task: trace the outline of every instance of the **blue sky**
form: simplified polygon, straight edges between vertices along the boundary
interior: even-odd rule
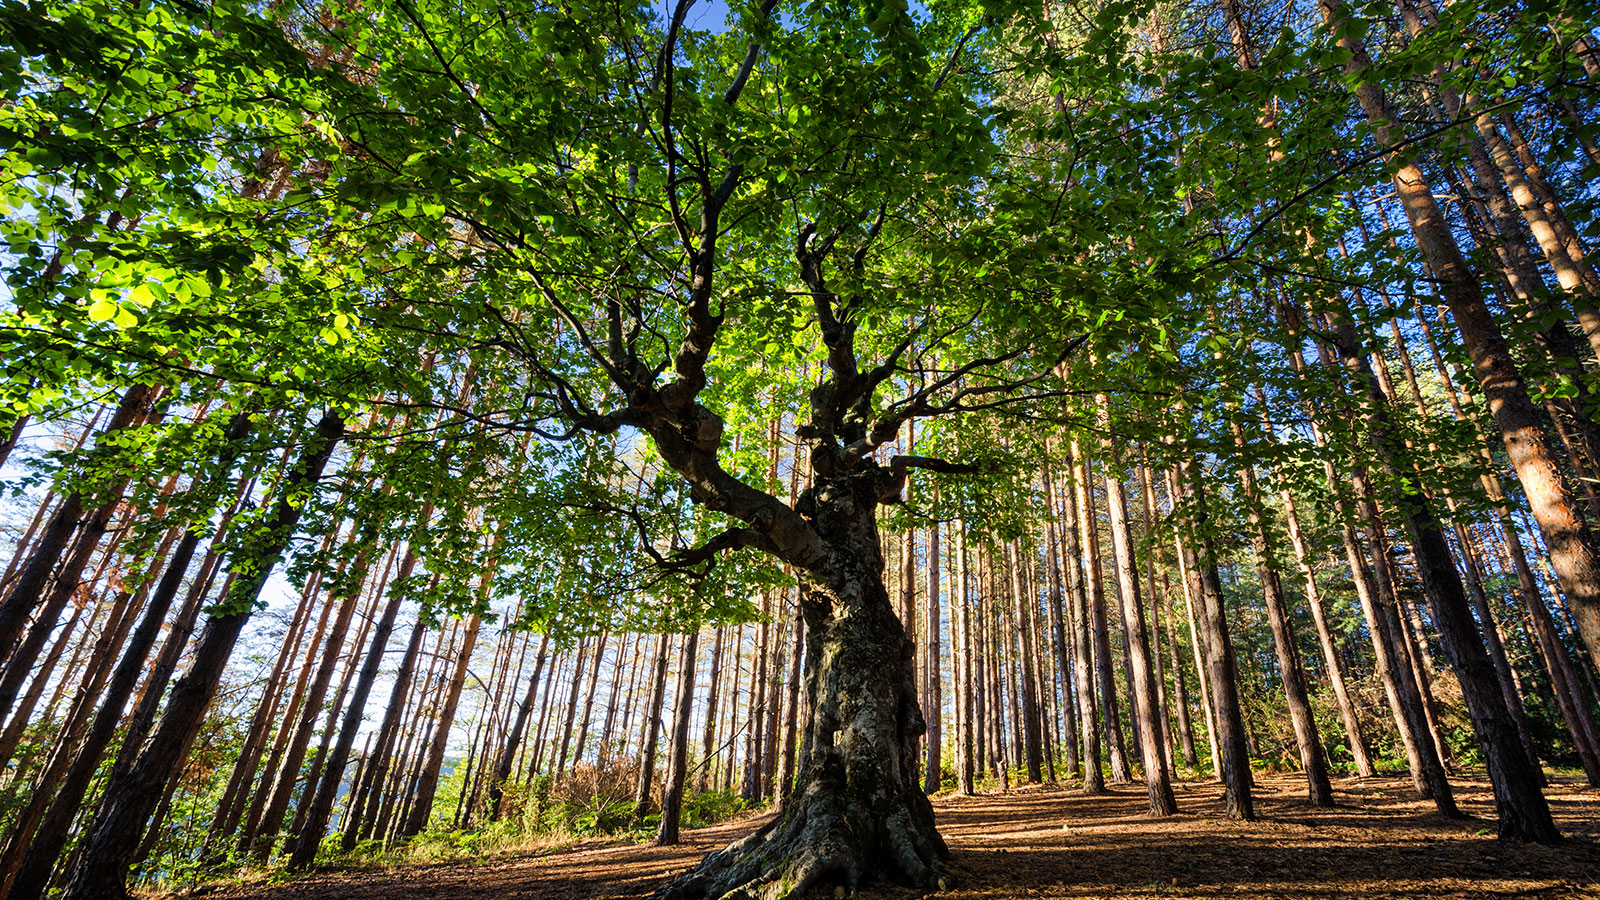
[[[686,15],[685,24],[691,30],[711,31],[720,33],[727,30],[726,22],[729,12],[729,8],[725,0],[697,0]],[[669,19],[676,4],[675,0],[652,0],[652,7],[665,19]]]

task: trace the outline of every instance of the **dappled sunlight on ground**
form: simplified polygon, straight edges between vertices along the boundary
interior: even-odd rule
[[[1334,897],[1433,900],[1440,898],[1600,898],[1600,795],[1568,781],[1551,785],[1548,794],[1562,831],[1572,837],[1559,847],[1510,846],[1493,839],[1489,786],[1480,778],[1456,779],[1459,803],[1477,818],[1454,822],[1434,815],[1430,804],[1415,797],[1408,778],[1343,779],[1335,783],[1338,808],[1318,811],[1305,805],[1303,780],[1291,775],[1257,776],[1257,823],[1234,823],[1222,818],[1221,787],[1201,781],[1175,785],[1181,814],[1165,820],[1148,819],[1143,784],[1114,786],[1107,797],[1086,797],[1074,789],[1053,785],[1023,787],[1009,793],[940,798],[935,802],[941,829],[951,847],[956,886],[936,896],[975,900],[1041,897],[1082,898],[1210,897],[1234,900],[1306,900]],[[229,888],[210,895],[249,900],[463,900],[521,898],[590,900],[645,897],[661,882],[764,821],[757,817],[684,833],[684,844],[671,849],[596,840],[556,852],[399,868],[330,870],[286,885]],[[863,892],[863,900],[905,900],[927,896],[922,892],[877,888]]]

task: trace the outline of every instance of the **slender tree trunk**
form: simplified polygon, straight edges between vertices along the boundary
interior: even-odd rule
[[[779,594],[774,603],[774,619],[771,628],[769,652],[769,667],[764,714],[763,759],[762,764],[761,793],[763,798],[774,797],[774,782],[779,754],[779,722],[782,703],[781,699],[785,673],[784,654],[788,648],[784,639],[784,617],[778,614],[786,607],[786,591]]]
[[[273,669],[268,677],[242,746],[210,829],[210,838],[221,839],[235,832],[245,811],[246,797],[258,771],[261,755],[283,702],[287,676],[292,660],[298,657],[313,604],[311,600],[320,582],[319,573],[313,573],[301,594]],[[321,552],[330,551],[338,534],[331,531],[322,543]],[[323,604],[324,614],[330,611],[330,605]]]
[[[331,411],[323,417],[296,467],[280,485],[259,546],[252,547],[248,559],[237,558],[234,565],[246,573],[233,580],[209,621],[195,651],[190,668],[175,686],[163,717],[139,757],[128,769],[111,773],[96,816],[84,834],[75,866],[68,872],[62,900],[102,900],[127,896],[126,879],[147,819],[182,766],[220,681],[231,651],[271,571],[293,535],[303,509],[304,493],[313,489],[344,431],[344,421]]]
[[[1309,802],[1314,806],[1333,806],[1332,789],[1306,686],[1300,654],[1290,619],[1287,601],[1275,566],[1274,549],[1260,503],[1260,495],[1252,467],[1246,464],[1239,472],[1251,535],[1257,571],[1274,644],[1280,677],[1302,767],[1307,779]],[[1236,423],[1232,428],[1236,444],[1243,444],[1242,431]]]
[[[1424,497],[1406,484],[1393,455],[1396,451],[1389,429],[1386,405],[1358,349],[1353,327],[1346,319],[1335,320],[1335,331],[1345,363],[1358,387],[1365,383],[1368,395],[1362,409],[1387,475],[1401,486],[1399,502],[1417,567],[1448,658],[1461,686],[1475,730],[1484,751],[1496,797],[1501,839],[1546,842],[1559,839],[1540,788],[1535,764],[1528,758],[1507,707],[1495,672],[1475,622],[1440,523]]]
[[[1218,743],[1222,762],[1220,774],[1223,782],[1225,807],[1229,817],[1249,821],[1255,818],[1251,786],[1250,761],[1239,695],[1235,657],[1226,621],[1222,589],[1206,527],[1205,499],[1193,462],[1186,459],[1179,462],[1179,481],[1194,519],[1191,524],[1198,550],[1186,549],[1189,582],[1200,607],[1200,632],[1205,642]]]
[[[1505,551],[1515,573],[1524,609],[1528,610],[1536,624],[1542,620],[1549,624],[1549,614],[1534,576],[1519,532],[1509,513],[1507,501],[1498,477],[1494,474],[1494,462],[1488,444],[1487,426],[1476,416],[1469,416],[1458,398],[1431,332],[1424,317],[1419,316],[1418,320],[1435,368],[1440,374],[1455,418],[1459,421],[1471,421],[1476,425],[1480,440],[1479,455],[1484,465],[1479,479],[1492,506]],[[1600,755],[1600,731],[1577,685],[1577,679],[1570,657],[1558,639],[1550,648],[1539,639],[1542,634],[1554,635],[1553,623],[1549,632],[1535,628],[1536,645],[1542,650],[1541,659],[1546,663],[1561,707],[1576,745],[1590,747],[1590,756]],[[1587,774],[1591,766],[1587,762],[1583,765]],[[1600,768],[1600,760],[1596,760],[1595,768]]]
[[[699,790],[704,791],[709,790],[713,780],[712,761],[714,756],[719,692],[723,652],[726,630],[726,626],[719,626],[716,631],[711,658],[701,758],[702,764],[699,779]]]
[[[325,716],[318,745],[309,765],[289,831],[297,835],[303,828],[315,795],[313,789],[321,776],[335,732],[335,726],[338,721],[356,671],[355,660],[364,644],[387,586],[387,581],[390,571],[386,570],[372,590],[368,591],[369,601],[361,613],[361,623],[355,639],[346,651],[339,684]],[[389,560],[393,562],[394,554],[389,554]]]
[[[1375,773],[1364,739],[1354,704],[1351,700],[1331,630],[1327,622],[1321,593],[1300,524],[1297,507],[1289,488],[1283,487],[1280,492],[1285,511],[1288,536],[1305,585],[1306,599],[1311,612],[1328,677],[1345,731],[1350,752],[1360,778],[1372,777]]]
[[[1036,698],[1034,689],[1035,681],[1034,662],[1025,606],[1027,601],[1021,575],[1021,561],[1014,542],[1008,542],[1006,546],[1007,564],[1010,582],[1010,593],[1017,622],[1013,632],[1020,641],[1020,652],[1023,674],[1019,687],[1020,710],[1028,783],[1040,783],[1042,775],[1042,749]]]
[[[416,791],[416,799],[400,832],[404,838],[421,833],[427,826],[436,794],[443,761],[473,652],[481,625],[480,616],[469,614],[464,637],[457,655],[456,663],[447,682],[437,722],[425,756]],[[492,575],[484,578],[484,587],[486,592]]]
[[[1172,628],[1167,628],[1167,645],[1173,678],[1174,692],[1174,700],[1177,710],[1181,748],[1184,754],[1185,764],[1191,771],[1198,770],[1198,763],[1186,681],[1178,646],[1178,642],[1172,632]],[[1170,607],[1171,590],[1167,572],[1162,572],[1162,595],[1166,604]]]
[[[339,730],[339,734],[318,781],[305,789],[311,798],[302,828],[288,843],[285,849],[289,857],[288,866],[294,870],[305,869],[313,863],[327,829],[348,760],[358,734],[368,698],[381,666],[404,595],[399,589],[391,588],[389,598],[373,631],[370,643]],[[393,584],[403,584],[410,577],[417,560],[414,548],[408,548]],[[423,506],[418,520],[424,528],[432,514],[432,505]]]
[[[613,665],[606,707],[606,713],[601,729],[599,741],[598,756],[602,763],[611,760],[615,741],[618,700],[624,676],[624,670],[628,665],[629,659],[636,655],[639,635],[625,635]]]
[[[584,640],[579,643],[577,660],[574,667],[569,689],[569,696],[565,707],[566,711],[562,719],[561,732],[562,736],[554,759],[552,771],[558,777],[565,771],[577,715],[581,692],[585,682],[584,669],[586,661],[591,663],[591,668],[595,668],[591,655],[596,640]]]
[[[925,696],[927,725],[924,787],[925,793],[932,794],[942,789],[942,711],[943,705],[941,665],[942,661],[941,633],[942,627],[941,609],[940,526],[936,523],[929,532],[928,579],[928,610],[924,643],[927,675]]]
[[[1186,766],[1191,770],[1199,768],[1189,707],[1188,693],[1177,645],[1170,628],[1163,625],[1157,612],[1160,607],[1171,608],[1171,593],[1167,570],[1162,567],[1158,590],[1152,574],[1152,629],[1159,632],[1166,627],[1166,641],[1173,683],[1173,700],[1177,710],[1179,739]],[[1144,507],[1147,539],[1152,557],[1152,572],[1160,543],[1156,539],[1152,525],[1158,516],[1153,477],[1148,463],[1143,461],[1139,467]],[[1167,742],[1170,747],[1170,735]]]
[[[289,747],[291,736],[315,666],[314,661],[336,607],[333,603],[323,603],[309,640],[303,648],[304,660],[298,667],[298,673],[279,725],[275,732],[270,731],[270,747],[264,767],[265,776],[260,778],[250,798],[248,805],[244,805],[244,789],[241,785],[240,800],[242,822],[237,824],[241,832],[238,844],[238,854],[248,855],[263,813],[271,797],[274,784],[273,773],[280,771],[282,757]],[[310,576],[302,592],[302,603],[312,605],[322,585],[322,574],[319,570]]]
[[[1090,461],[1079,452],[1077,479],[1080,538],[1086,562],[1087,588],[1094,667],[1099,690],[1099,708],[1109,753],[1112,783],[1124,784],[1132,780],[1126,757],[1116,694],[1104,584],[1100,560],[1099,540],[1090,474]]]
[[[1073,705],[1072,663],[1068,636],[1069,618],[1063,599],[1066,589],[1063,577],[1063,566],[1077,564],[1077,559],[1065,560],[1062,533],[1067,518],[1061,516],[1062,505],[1051,473],[1052,465],[1048,461],[1042,471],[1045,497],[1051,511],[1046,520],[1047,554],[1046,563],[1049,575],[1049,623],[1055,666],[1055,676],[1050,685],[1051,692],[1059,697],[1060,719],[1057,732],[1063,740],[1065,753],[1064,762],[1069,776],[1080,774],[1081,766],[1078,725]]]
[[[793,787],[796,760],[801,679],[804,650],[804,619],[797,609],[792,638],[790,642],[790,665],[787,680],[787,697],[785,701],[782,746],[776,796],[781,806],[787,803]]]
[[[1127,496],[1121,479],[1116,473],[1117,462],[1114,451],[1108,454],[1105,483],[1115,566],[1129,655],[1129,676],[1135,720],[1139,722],[1138,736],[1142,747],[1150,815],[1157,817],[1174,815],[1178,810],[1166,767],[1156,700],[1155,678],[1153,669],[1129,521]]]
[[[645,721],[642,744],[639,756],[639,772],[635,790],[633,818],[636,823],[642,820],[650,811],[654,781],[655,760],[661,723],[660,713],[664,709],[670,645],[670,635],[664,632],[660,635],[653,658],[655,662],[648,702],[643,713]],[[759,712],[752,703],[751,726],[755,724]],[[755,764],[747,760],[747,766]]]
[[[501,818],[505,787],[511,778],[517,755],[521,749],[528,719],[534,704],[535,696],[546,661],[549,639],[547,633],[541,635],[533,669],[523,699],[519,704],[510,730],[497,760],[488,790],[490,819]]]
[[[1223,766],[1216,721],[1216,706],[1212,703],[1209,683],[1209,666],[1205,658],[1206,646],[1200,637],[1195,595],[1198,584],[1197,576],[1191,574],[1190,553],[1186,546],[1179,523],[1174,521],[1173,532],[1176,560],[1178,565],[1193,658],[1197,674],[1197,683],[1207,727],[1207,735],[1214,778],[1221,782]],[[1175,469],[1166,472],[1169,499],[1174,513],[1177,508],[1177,501],[1181,494],[1179,487],[1179,472]]]
[[[695,667],[699,636],[697,631],[687,633],[679,657],[678,689],[662,796],[662,806],[660,824],[656,840],[658,847],[679,843],[679,827],[687,763],[687,751],[694,693]]]
[[[1070,446],[1070,484],[1073,500],[1063,506],[1068,519],[1063,528],[1068,592],[1073,623],[1074,679],[1082,731],[1082,747],[1084,770],[1083,787],[1086,794],[1101,794],[1106,792],[1101,760],[1099,719],[1097,715],[1091,661],[1093,657],[1090,632],[1086,579],[1080,560],[1090,562],[1093,544],[1092,528],[1084,525],[1085,521],[1093,522],[1087,496],[1088,489],[1076,439],[1072,439]]]
[[[597,690],[599,673],[608,642],[608,635],[602,634],[599,638],[591,663],[590,672],[581,711],[577,719],[579,730],[572,756],[573,767],[576,767],[582,759],[592,719],[594,698]]]
[[[393,747],[400,728],[423,640],[427,628],[422,620],[414,624],[396,672],[385,714],[376,736],[374,754],[376,762],[370,764],[365,776],[366,786],[356,791],[347,811],[340,847],[348,853],[362,836],[369,835],[379,813],[381,787],[387,778],[394,760]]]
[[[59,748],[40,779],[40,785],[58,785],[53,795],[48,789],[36,790],[12,826],[11,837],[3,863],[4,880],[0,880],[0,894],[12,898],[43,898],[52,872],[68,839],[70,828],[120,722],[124,708],[158,638],[161,627],[187,571],[200,538],[197,533],[187,530],[167,562],[167,569],[148,602],[101,697],[101,703],[93,721],[73,755],[65,745]]]
[[[1547,783],[1538,764],[1538,755],[1527,721],[1518,683],[1510,667],[1498,624],[1490,606],[1483,583],[1478,553],[1468,531],[1458,519],[1454,524],[1468,590],[1473,610],[1482,628],[1485,644],[1518,735],[1529,760],[1533,762],[1542,787]],[[1591,773],[1591,779],[1600,775],[1600,760],[1595,760],[1597,766],[1591,767],[1588,762],[1594,757],[1590,752],[1584,768]],[[1586,743],[1580,750],[1586,749]]]
[[[371,528],[362,528],[353,533],[353,539],[361,544],[360,556],[355,564],[353,576],[329,598],[328,606],[336,606],[337,612],[300,712],[299,722],[286,749],[268,804],[257,826],[246,835],[246,840],[253,848],[251,855],[258,863],[266,862],[292,800],[293,789],[300,779],[301,770],[317,720],[323,712],[323,703],[345,644],[346,634],[361,595],[360,589],[366,574],[370,551],[365,545],[372,537]]]
[[[968,592],[968,557],[965,522],[959,519],[955,522],[955,577],[951,592],[953,616],[957,631],[955,640],[957,729],[956,756],[957,793],[967,795],[974,793],[975,759],[974,718],[976,711],[973,695],[973,653],[970,604]]]

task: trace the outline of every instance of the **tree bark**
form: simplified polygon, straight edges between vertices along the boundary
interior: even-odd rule
[[[337,612],[300,712],[299,722],[286,749],[266,808],[258,824],[244,839],[252,847],[251,855],[258,863],[265,862],[270,854],[291,802],[294,787],[301,777],[301,769],[318,719],[323,712],[323,703],[345,644],[347,632],[359,600],[370,551],[364,543],[354,566],[354,577],[339,587],[329,605],[336,606]],[[352,538],[359,542],[370,541],[371,529],[357,529]]]
[[[1173,523],[1173,535],[1176,561],[1179,569],[1180,586],[1184,599],[1185,611],[1202,710],[1205,718],[1213,777],[1220,782],[1222,778],[1222,758],[1216,722],[1216,708],[1212,702],[1208,680],[1209,669],[1205,657],[1206,647],[1201,639],[1196,611],[1195,593],[1198,582],[1190,573],[1190,556],[1179,521]],[[1179,472],[1175,469],[1168,469],[1165,474],[1171,511],[1176,512],[1181,493],[1179,487]]]
[[[726,626],[718,626],[712,651],[707,694],[707,702],[702,743],[702,759],[699,777],[699,787],[701,791],[709,790],[713,780],[713,770],[712,761],[714,756],[720,682]]]
[[[665,778],[663,783],[661,818],[656,840],[656,846],[674,845],[679,841],[679,828],[686,773],[689,732],[694,694],[695,669],[699,635],[696,630],[687,635],[679,656],[678,688]]]
[[[292,537],[309,493],[314,488],[344,431],[344,421],[331,411],[325,414],[295,468],[280,485],[259,546],[253,547],[248,559],[235,560],[243,573],[232,581],[201,636],[190,667],[174,688],[165,712],[148,743],[130,768],[110,775],[94,820],[85,832],[75,864],[67,874],[62,900],[98,900],[127,897],[126,878],[148,818],[182,765],[218,687],[234,645],[270,573]]]
[[[385,714],[374,741],[373,760],[369,765],[346,812],[341,844],[343,850],[348,853],[362,836],[371,835],[371,829],[379,813],[379,794],[393,763],[393,747],[405,708],[423,639],[427,629],[420,619],[413,627],[395,674]]]
[[[599,673],[609,641],[609,635],[601,634],[592,661],[581,710],[578,715],[578,736],[573,748],[572,763],[575,768],[583,758],[592,719],[594,702],[598,687]]]
[[[1388,154],[1394,170],[1393,180],[1419,248],[1439,281],[1509,455],[1550,552],[1552,564],[1573,608],[1580,634],[1591,655],[1600,663],[1600,550],[1562,476],[1524,382],[1500,330],[1422,172],[1395,149]],[[1372,63],[1361,40],[1346,26],[1350,18],[1341,0],[1318,0],[1325,20],[1338,36],[1338,44],[1350,53],[1344,71],[1359,82],[1354,93],[1381,147],[1399,147],[1397,119],[1383,88],[1366,77]],[[1543,830],[1530,822],[1530,836]]]
[[[916,700],[916,678],[911,644],[885,589],[875,509],[884,496],[880,473],[871,470],[849,473],[818,472],[795,506],[813,521],[822,545],[810,565],[799,566],[801,610],[806,620],[805,687],[810,715],[802,737],[797,784],[781,815],[749,837],[707,858],[702,866],[663,891],[668,898],[735,897],[768,898],[798,897],[830,883],[852,890],[868,875],[927,888],[940,887],[948,852],[934,827],[932,811],[920,784],[917,741],[926,727]]]
[[[1129,652],[1129,675],[1135,719],[1139,722],[1138,737],[1141,744],[1150,815],[1156,817],[1171,816],[1178,811],[1165,762],[1166,756],[1162,748],[1162,734],[1156,702],[1155,680],[1129,521],[1127,497],[1122,481],[1115,470],[1117,462],[1113,453],[1109,455],[1105,482],[1116,573]]]
[[[58,785],[53,796],[49,790],[36,790],[12,827],[12,843],[7,850],[4,871],[12,877],[0,882],[0,895],[19,900],[44,897],[52,871],[69,837],[70,828],[120,722],[124,708],[140,675],[144,673],[147,659],[200,541],[198,534],[188,530],[167,562],[167,569],[151,597],[105,689],[98,712],[74,755],[61,748],[41,779],[41,785]]]
[[[1083,550],[1086,545],[1080,543],[1086,530],[1082,522],[1089,517],[1086,485],[1076,438],[1069,444],[1070,464],[1068,472],[1072,499],[1063,506],[1068,519],[1063,528],[1068,595],[1071,601],[1074,660],[1073,675],[1082,728],[1083,790],[1090,795],[1106,793],[1106,787],[1101,766],[1100,721],[1096,713],[1092,664],[1093,654],[1091,641],[1086,583],[1083,567],[1089,556]]]
[[[1255,820],[1249,752],[1238,690],[1236,662],[1226,620],[1222,589],[1207,528],[1204,494],[1192,460],[1180,460],[1178,479],[1190,510],[1193,548],[1185,547],[1191,592],[1198,599],[1200,632],[1204,641],[1220,756],[1225,808],[1230,819]]]

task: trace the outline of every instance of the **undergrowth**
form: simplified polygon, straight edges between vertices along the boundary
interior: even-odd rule
[[[542,855],[584,839],[607,838],[644,841],[653,838],[660,824],[658,788],[645,815],[637,817],[634,796],[638,775],[638,761],[628,758],[580,764],[561,776],[539,775],[529,782],[507,785],[498,818],[491,819],[488,810],[476,805],[466,827],[436,816],[429,829],[409,839],[371,838],[359,841],[348,852],[342,848],[338,829],[331,829],[317,859],[323,868],[384,868],[515,855]],[[679,822],[682,828],[705,827],[728,819],[749,808],[737,792],[707,791],[685,794]],[[231,871],[221,866],[210,873],[218,881],[284,881],[295,875],[275,865]],[[439,794],[443,800],[452,793],[448,784]],[[440,802],[437,807],[450,810],[455,804]]]

